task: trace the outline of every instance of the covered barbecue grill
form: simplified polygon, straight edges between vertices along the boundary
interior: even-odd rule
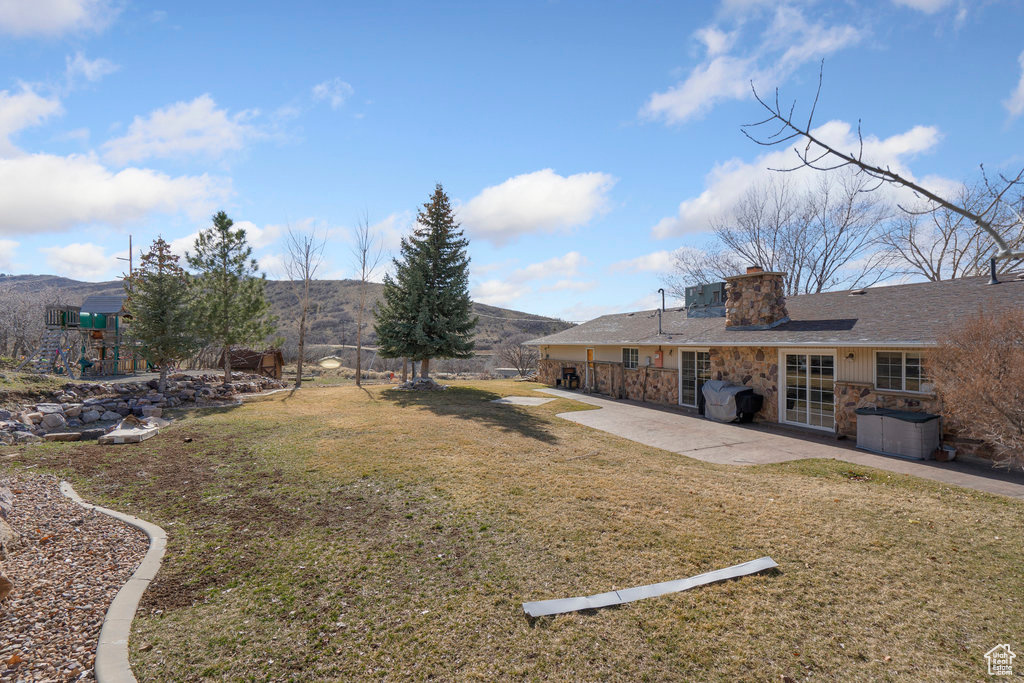
[[[710,380],[703,383],[702,392],[705,400],[704,413],[706,417],[719,422],[751,422],[754,416],[761,408],[763,401],[763,397],[750,388],[720,380]]]

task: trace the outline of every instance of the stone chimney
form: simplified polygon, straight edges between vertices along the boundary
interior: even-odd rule
[[[777,272],[767,272],[758,266],[750,266],[745,274],[725,278],[726,284],[726,329],[757,330],[769,329],[790,320],[786,306],[784,283],[785,273]]]

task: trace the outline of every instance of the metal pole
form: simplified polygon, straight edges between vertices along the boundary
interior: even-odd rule
[[[990,280],[988,284],[992,285],[999,284],[996,273],[996,258],[992,257],[990,260]]]
[[[665,289],[663,288],[659,288],[658,290],[661,294],[661,309],[664,310],[665,308]]]

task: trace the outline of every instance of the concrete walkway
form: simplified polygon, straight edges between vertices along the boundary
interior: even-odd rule
[[[961,462],[943,463],[910,460],[873,454],[856,449],[850,441],[839,441],[827,436],[789,434],[758,425],[724,424],[649,404],[608,398],[557,389],[539,389],[540,392],[594,406],[601,409],[558,414],[561,418],[604,431],[644,444],[712,463],[736,465],[767,464],[814,458],[829,458],[988,492],[1024,499],[1024,473],[1009,472]]]

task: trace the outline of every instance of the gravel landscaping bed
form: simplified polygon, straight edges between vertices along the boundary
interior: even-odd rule
[[[106,609],[147,552],[148,540],[143,533],[105,515],[83,509],[59,493],[59,479],[41,475],[0,480],[0,487],[7,486],[14,494],[13,507],[6,521],[22,536],[2,562],[3,571],[14,584],[11,594],[0,605],[0,682],[92,680],[96,646]]]

